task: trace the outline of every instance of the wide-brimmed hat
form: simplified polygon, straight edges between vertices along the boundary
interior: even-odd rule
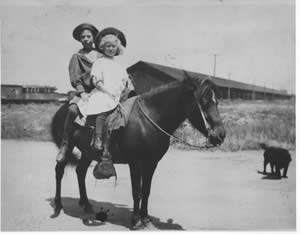
[[[80,36],[83,30],[87,29],[90,30],[95,40],[95,38],[98,32],[98,29],[96,27],[89,23],[83,23],[79,25],[73,30],[73,36],[75,40],[80,41]]]
[[[98,48],[99,44],[102,38],[107,35],[111,34],[117,36],[120,41],[122,46],[125,47],[126,47],[127,41],[126,43],[126,38],[123,32],[117,29],[112,27],[108,27],[100,31],[97,35],[95,39],[95,45],[98,50]]]

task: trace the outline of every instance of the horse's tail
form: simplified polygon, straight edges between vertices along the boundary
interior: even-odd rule
[[[60,147],[62,140],[64,125],[68,109],[68,103],[65,103],[65,104],[61,106],[55,114],[52,119],[51,126],[51,130],[52,138],[55,143],[58,146],[56,147]]]
[[[51,126],[51,130],[52,138],[55,144],[59,147],[61,146],[64,128],[64,125],[65,121],[68,111],[69,104],[67,103],[65,103],[65,104],[61,106],[55,114],[52,119]],[[67,159],[68,165],[74,166],[77,165],[78,161],[78,157],[76,157],[73,153],[67,155]]]

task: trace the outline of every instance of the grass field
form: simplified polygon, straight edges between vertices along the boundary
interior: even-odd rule
[[[51,120],[54,114],[58,109],[61,104],[49,103],[51,104],[9,104],[1,105],[1,119],[2,123],[1,126],[1,138],[8,139],[26,139],[35,140],[48,141],[52,139],[50,129]]]
[[[271,145],[279,146],[291,149],[295,149],[296,128],[295,117],[295,103],[288,101],[239,101],[227,102],[225,101],[220,103],[219,107],[220,113],[222,117],[226,132],[226,139],[219,149],[226,151],[231,151],[257,149],[259,148],[258,143],[264,142]],[[176,134],[181,138],[186,139],[189,143],[199,145],[205,143],[205,141],[199,132],[195,131],[188,123],[186,126],[177,130]]]
[[[220,149],[224,151],[231,151],[255,149],[259,148],[258,143],[263,142],[273,145],[278,145],[290,149],[295,149],[295,140],[296,136],[295,121],[295,103],[288,101],[246,101],[235,101],[231,102],[221,101],[219,107],[226,131],[226,138]],[[26,139],[44,141],[51,141],[50,127],[51,119],[60,104],[50,103],[52,104],[7,104],[1,106],[1,116],[2,120],[1,129],[1,139]],[[202,145],[205,143],[205,138],[186,121],[174,134],[181,139],[191,144]],[[172,140],[172,144],[177,147],[188,149],[184,144]]]

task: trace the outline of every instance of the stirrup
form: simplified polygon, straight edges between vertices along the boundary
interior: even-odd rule
[[[117,177],[115,168],[113,163],[111,157],[102,157],[100,162],[96,165],[93,171],[93,174],[96,179],[108,179],[113,176]]]

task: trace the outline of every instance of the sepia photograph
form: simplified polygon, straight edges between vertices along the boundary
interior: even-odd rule
[[[215,231],[296,231],[297,222],[296,181],[296,0],[290,0],[112,0],[52,0],[0,0],[1,141],[1,231]]]

